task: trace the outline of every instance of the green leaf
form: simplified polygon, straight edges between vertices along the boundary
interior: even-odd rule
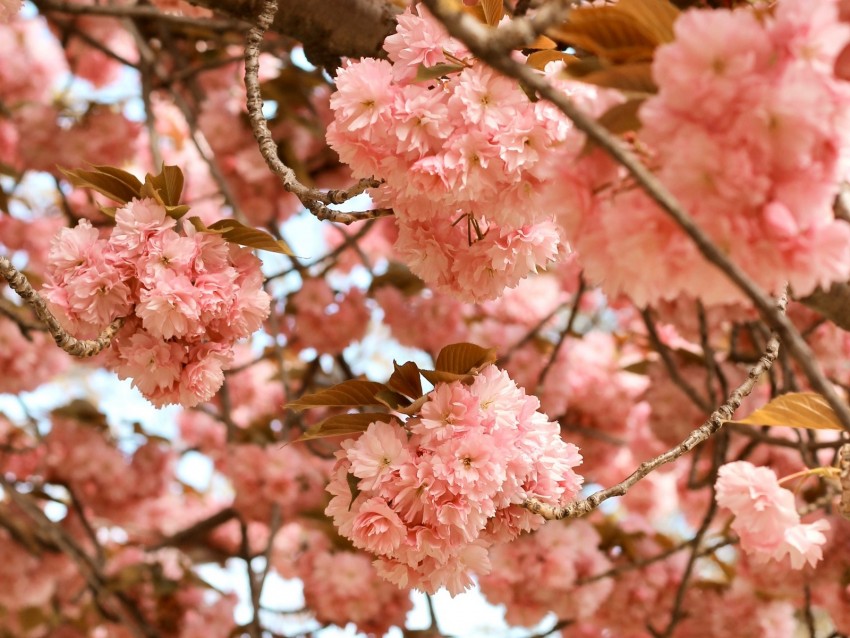
[[[109,166],[92,166],[93,170],[69,170],[58,167],[72,185],[82,188],[88,188],[96,191],[109,198],[122,204],[126,204],[133,199],[140,198],[143,186],[140,180],[128,172]]]
[[[422,64],[419,65],[414,81],[417,82],[432,80],[446,76],[452,73],[456,73],[462,71],[464,67],[462,65],[445,63],[441,63],[430,67],[427,67]]]
[[[435,364],[435,370],[439,372],[445,372],[457,375],[465,375],[478,372],[483,367],[495,362],[497,358],[495,349],[487,349],[471,343],[459,343],[444,347],[438,354]]]
[[[390,388],[414,400],[419,398],[422,394],[421,375],[418,366],[413,362],[408,362],[400,366],[394,361],[394,371],[387,383]]]
[[[392,414],[380,412],[366,412],[362,413],[351,413],[332,416],[308,428],[304,434],[294,442],[337,436],[356,434],[364,432],[370,424],[377,421],[390,422],[394,419]]]
[[[382,405],[376,396],[379,392],[388,390],[386,384],[356,379],[343,382],[332,387],[308,394],[286,404],[287,408],[298,411],[315,407],[353,407],[369,405]]]
[[[762,426],[780,426],[815,429],[843,430],[841,423],[825,399],[819,394],[811,392],[800,392],[781,395],[775,398],[742,420],[729,421],[738,424]]]
[[[190,217],[189,220],[199,232],[220,234],[227,241],[248,247],[293,256],[294,254],[288,245],[282,240],[277,240],[267,232],[246,226],[233,219],[222,219],[207,227],[199,217]]]

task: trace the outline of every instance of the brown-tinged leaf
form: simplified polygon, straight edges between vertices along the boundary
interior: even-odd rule
[[[9,198],[5,191],[0,186],[0,212],[9,213]]]
[[[550,50],[558,48],[558,44],[553,40],[544,35],[540,35],[529,45],[526,48],[526,49],[538,51],[539,50]]]
[[[199,217],[192,217],[188,219],[199,232],[220,234],[227,241],[252,248],[293,256],[294,254],[288,245],[282,240],[277,240],[267,232],[246,226],[233,219],[224,219],[217,221],[209,226],[205,225]]]
[[[27,633],[44,624],[49,620],[44,610],[40,607],[31,606],[20,609],[17,613],[18,617],[18,622],[24,632]]]
[[[421,370],[421,375],[432,384],[435,385],[438,383],[450,383],[456,381],[461,381],[465,383],[471,382],[474,378],[474,374],[460,374],[437,370]]]
[[[622,371],[640,375],[647,375],[649,371],[649,367],[652,363],[648,360],[644,359],[635,362],[621,368]]]
[[[604,58],[608,52],[625,48],[639,48],[648,50],[650,55],[658,43],[652,33],[632,15],[623,12],[615,6],[592,6],[577,8],[570,12],[568,21],[547,31],[547,35],[555,40],[564,42]]]
[[[150,183],[153,187],[164,205],[172,207],[177,207],[180,203],[180,199],[184,184],[184,177],[182,171],[179,167],[163,164],[160,173],[154,176],[150,175],[146,176],[146,183]]]
[[[328,418],[308,428],[306,432],[294,442],[311,440],[328,437],[355,434],[364,432],[370,424],[377,421],[390,422],[394,418],[390,413],[368,412],[337,415]]]
[[[542,71],[549,62],[556,61],[562,61],[568,64],[574,63],[579,59],[572,55],[561,51],[549,50],[541,50],[530,54],[526,60],[526,64],[531,67]]]
[[[674,37],[673,25],[679,16],[680,10],[667,0],[619,0],[615,6],[617,10],[632,17],[652,38],[656,45],[673,41]]]
[[[439,352],[435,364],[435,371],[452,373],[456,375],[465,375],[476,372],[485,366],[495,362],[497,358],[495,349],[489,349],[470,343],[459,343],[446,346]]]
[[[74,399],[69,403],[52,410],[51,415],[72,419],[101,429],[108,429],[109,428],[106,416],[101,412],[90,402],[84,399]]]
[[[397,362],[393,361],[394,371],[387,383],[390,388],[414,400],[422,396],[421,374],[417,365],[413,362],[408,362],[400,366]]]
[[[480,4],[484,14],[485,21],[489,26],[496,26],[505,14],[504,5],[502,0],[480,0]]]
[[[389,262],[386,272],[380,275],[374,277],[370,287],[370,293],[384,286],[392,286],[398,289],[407,296],[410,296],[418,293],[425,288],[425,282],[412,273],[408,267],[400,262]]]
[[[464,67],[458,64],[444,63],[441,63],[428,67],[422,64],[418,66],[414,82],[428,81],[440,78],[450,74],[462,71]]]
[[[326,389],[314,393],[308,394],[286,404],[287,408],[298,411],[315,407],[352,407],[370,405],[382,405],[376,396],[379,392],[389,390],[386,384],[364,380],[355,379],[346,381]]]
[[[811,392],[797,392],[778,396],[745,418],[730,422],[740,424],[762,426],[782,426],[812,429],[844,430],[841,423],[825,399],[819,394]]]
[[[574,66],[567,67],[567,73],[574,78],[587,83],[610,88],[615,88],[622,91],[643,94],[653,94],[657,92],[657,88],[652,78],[651,63],[647,62],[612,66],[587,73],[574,75]]]
[[[376,393],[376,399],[383,405],[392,410],[397,410],[409,406],[412,402],[403,395],[392,390],[386,390]]]
[[[636,131],[640,129],[641,123],[638,117],[638,112],[640,107],[646,99],[644,96],[639,98],[633,98],[612,107],[600,116],[597,121],[605,127],[610,132],[618,135],[628,132]]]
[[[92,170],[70,170],[59,168],[71,184],[77,187],[92,189],[113,200],[123,204],[141,196],[143,184],[134,176],[123,170],[107,166],[94,166]]]

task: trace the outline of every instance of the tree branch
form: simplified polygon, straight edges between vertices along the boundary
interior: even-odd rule
[[[247,107],[252,130],[262,155],[272,172],[279,177],[285,189],[296,196],[309,211],[321,220],[328,220],[345,224],[391,215],[392,211],[388,209],[377,209],[355,213],[345,213],[327,208],[331,204],[340,204],[372,187],[376,187],[381,183],[375,180],[362,180],[352,188],[346,191],[331,191],[325,192],[310,188],[300,183],[294,171],[279,159],[277,145],[274,141],[262,111],[263,103],[258,76],[260,48],[264,35],[273,21],[277,11],[277,0],[263,0],[261,13],[257,18],[257,25],[251,28],[246,36],[245,57],[245,74],[244,78],[247,96]]]
[[[90,357],[99,353],[108,346],[113,338],[123,325],[125,318],[115,319],[95,340],[79,340],[68,333],[59,323],[55,316],[51,313],[42,297],[37,293],[24,275],[14,267],[8,258],[0,255],[0,273],[14,291],[28,304],[32,307],[36,315],[47,327],[48,331],[53,337],[58,346],[71,355],[79,357]]]
[[[425,4],[444,25],[452,36],[461,40],[473,54],[504,75],[518,80],[527,87],[552,103],[595,143],[628,171],[640,186],[677,224],[694,242],[705,259],[724,273],[752,302],[803,370],[813,389],[823,395],[846,430],[850,432],[850,410],[821,370],[814,355],[792,322],[777,309],[769,295],[758,287],[750,277],[726,256],[696,224],[690,215],[660,180],[614,135],[575,105],[571,99],[553,86],[538,72],[512,58],[509,51],[494,47],[490,29],[468,14],[451,9],[438,0],[424,0]]]
[[[580,517],[588,514],[609,498],[625,495],[630,488],[660,466],[674,461],[705,441],[722,428],[725,422],[731,420],[744,398],[751,393],[760,376],[770,369],[779,352],[779,338],[775,333],[770,339],[764,353],[757,364],[750,369],[747,379],[732,392],[724,404],[714,411],[705,423],[691,432],[686,439],[676,446],[648,461],[643,462],[633,473],[621,482],[613,486],[596,492],[586,498],[569,504],[563,507],[557,507],[545,504],[533,498],[526,500],[523,504],[527,509],[549,520]],[[787,296],[783,294],[777,305],[783,314],[787,303]]]
[[[297,40],[303,45],[305,53],[310,61],[331,71],[339,67],[341,58],[384,57],[383,40],[395,30],[396,17],[402,10],[387,0],[283,0],[270,26],[271,30]],[[189,0],[195,5],[211,9],[254,24],[263,6],[262,0]]]

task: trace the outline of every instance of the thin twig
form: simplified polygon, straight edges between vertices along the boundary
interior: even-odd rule
[[[561,507],[545,504],[533,498],[526,500],[523,504],[527,509],[550,520],[581,517],[593,511],[603,502],[611,498],[625,495],[631,487],[660,466],[678,459],[721,429],[725,422],[731,420],[733,415],[745,397],[751,393],[760,376],[770,369],[777,357],[779,349],[779,337],[773,335],[758,363],[750,369],[747,379],[732,392],[724,404],[714,411],[705,423],[690,433],[686,439],[676,446],[648,461],[643,462],[634,472],[621,482],[611,487],[597,491],[586,498]],[[783,294],[777,305],[783,313],[787,303],[787,296]]]
[[[71,355],[79,357],[90,357],[99,353],[109,345],[124,323],[125,318],[119,318],[110,323],[95,340],[80,340],[67,333],[47,307],[45,300],[34,290],[27,278],[12,265],[8,258],[0,255],[0,274],[27,304],[31,306],[37,316],[47,327],[48,332],[52,335],[58,346]]]
[[[246,36],[245,55],[245,74],[244,79],[247,96],[247,108],[252,130],[262,155],[272,172],[279,177],[284,188],[295,195],[309,211],[319,219],[348,224],[359,221],[392,215],[392,209],[381,208],[353,213],[337,211],[327,207],[332,204],[340,204],[367,190],[378,186],[380,182],[374,179],[362,180],[349,190],[333,190],[325,192],[309,188],[301,183],[292,169],[281,161],[278,155],[277,145],[274,141],[262,111],[263,103],[258,76],[260,47],[264,36],[274,19],[277,9],[277,0],[264,0],[256,25],[251,28]]]
[[[490,28],[477,21],[473,16],[454,9],[441,0],[424,0],[425,5],[444,25],[450,34],[463,42],[473,54],[504,75],[519,80],[527,89],[536,93],[556,106],[577,128],[628,171],[648,196],[660,206],[693,241],[704,258],[724,273],[751,301],[804,371],[813,389],[823,395],[845,429],[850,432],[850,407],[840,397],[819,366],[811,350],[791,321],[776,308],[770,296],[764,291],[742,270],[700,229],[687,211],[666,187],[619,138],[581,109],[564,93],[555,87],[541,74],[532,68],[515,60],[507,49],[500,47]]]

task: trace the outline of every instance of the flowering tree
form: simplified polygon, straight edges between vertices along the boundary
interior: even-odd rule
[[[850,218],[844,197],[850,170],[850,3],[837,0],[624,0],[588,3],[565,0],[262,0],[114,2],[0,0],[0,543],[0,636],[19,638],[167,638],[319,635],[333,624],[370,635],[440,636],[441,617],[429,598],[444,588],[453,597],[476,585],[509,622],[542,636],[653,638],[839,636],[850,635]],[[131,386],[156,419],[139,419],[134,404],[108,408],[109,395]],[[269,598],[270,580],[300,580],[304,602]],[[430,621],[424,628],[408,621],[413,589],[427,597]]]

